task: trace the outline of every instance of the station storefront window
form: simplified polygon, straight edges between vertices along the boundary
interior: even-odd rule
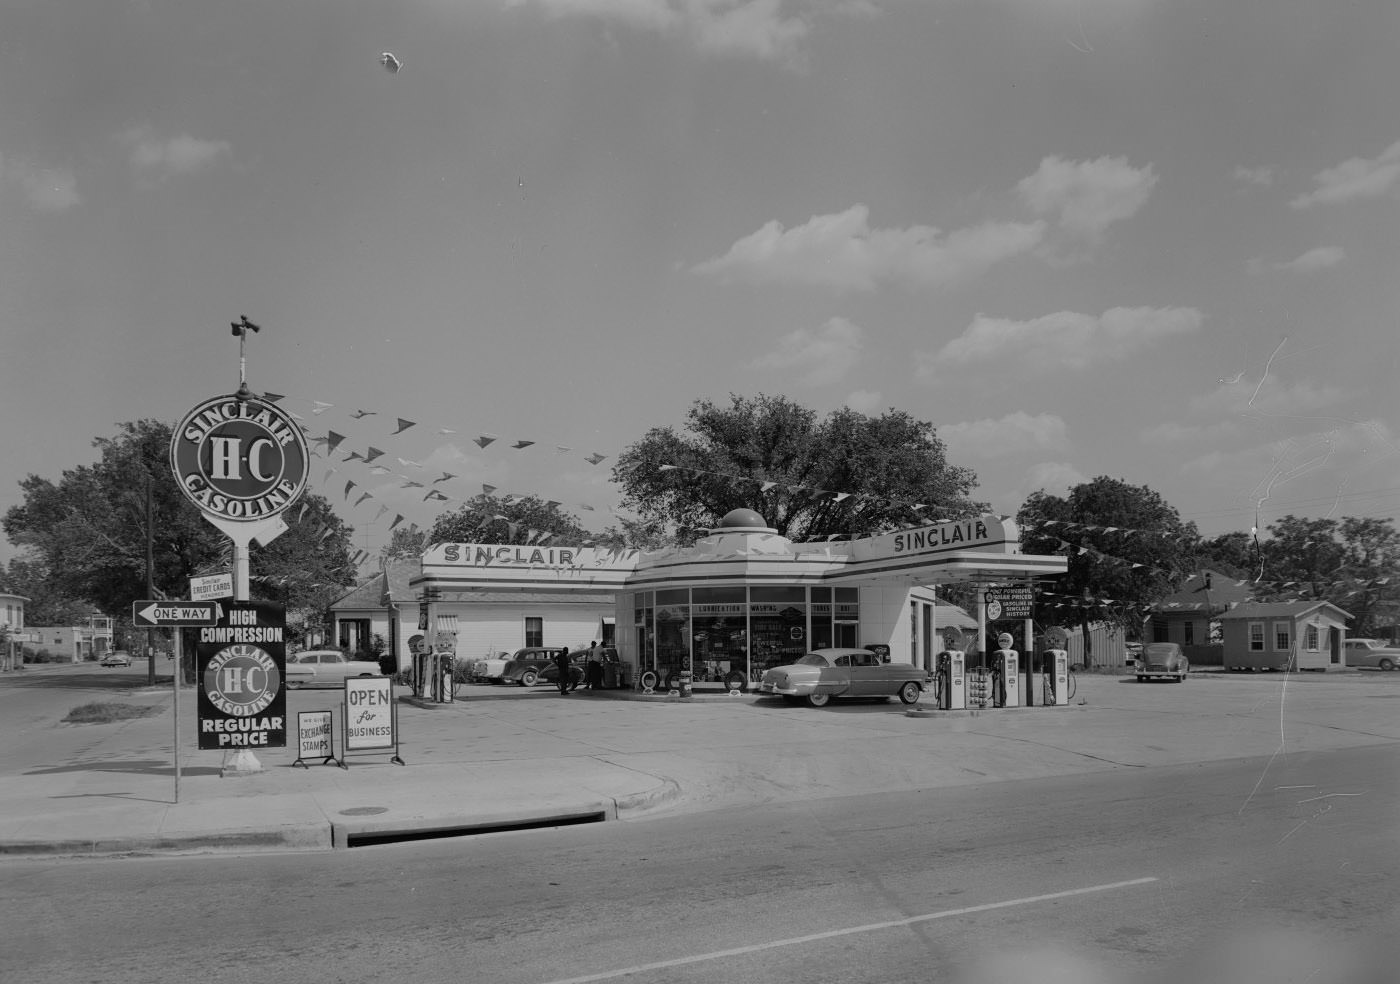
[[[692,637],[694,641],[694,670],[698,682],[722,681],[731,672],[747,673],[749,651],[746,590],[743,586],[733,587],[698,588],[691,590]]]
[[[691,639],[689,589],[673,589],[655,592],[655,666],[662,680],[669,680],[671,672],[680,672],[689,668]]]
[[[802,587],[764,587],[751,587],[749,594],[749,610],[752,644],[750,673],[756,681],[767,668],[794,662],[811,649],[807,635],[807,612],[806,589]]]

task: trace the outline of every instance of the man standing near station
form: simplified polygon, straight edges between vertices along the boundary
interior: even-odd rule
[[[558,684],[561,695],[565,695],[569,692],[570,678],[570,662],[567,647],[557,651],[554,658],[555,665],[558,669]]]

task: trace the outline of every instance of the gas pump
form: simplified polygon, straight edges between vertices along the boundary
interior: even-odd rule
[[[939,676],[939,708],[944,709],[952,709],[961,710],[966,708],[965,654],[962,650],[948,649],[937,654],[937,672]]]
[[[1051,648],[1043,654],[1044,700],[1045,706],[1067,706],[1069,702],[1068,675],[1068,653],[1065,649]]]
[[[1010,634],[1002,633],[997,638],[999,648],[993,654],[993,669],[996,679],[994,698],[995,705],[1001,707],[1020,707],[1019,666],[1019,653],[1011,647],[1014,641]]]

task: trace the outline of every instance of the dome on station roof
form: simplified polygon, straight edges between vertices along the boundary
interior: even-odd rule
[[[738,508],[727,513],[720,521],[714,532],[724,532],[744,530],[754,531],[773,532],[764,519],[756,511],[745,508]]]

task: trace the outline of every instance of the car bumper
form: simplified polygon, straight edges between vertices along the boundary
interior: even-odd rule
[[[762,681],[758,688],[760,693],[766,695],[790,697],[805,697],[815,692],[816,688],[815,684],[786,681],[781,684],[771,681]]]

